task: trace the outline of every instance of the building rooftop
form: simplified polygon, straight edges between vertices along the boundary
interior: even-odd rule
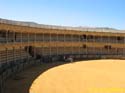
[[[105,27],[85,27],[79,26],[81,27],[76,27],[62,26],[49,25],[34,23],[36,22],[31,22],[17,21],[4,19],[0,18],[0,23],[8,24],[15,25],[23,26],[34,27],[39,28],[52,29],[67,30],[82,31],[98,32],[105,32],[120,33],[125,33],[125,30],[119,30],[111,28]]]

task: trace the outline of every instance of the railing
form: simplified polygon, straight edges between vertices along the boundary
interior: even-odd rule
[[[85,37],[81,35],[67,35],[63,34],[65,35],[56,34],[58,35],[54,34],[55,35],[51,34],[32,34],[26,33],[28,34],[24,33],[26,34],[22,33],[18,33],[10,32],[8,34],[8,31],[2,30],[0,30],[1,34],[0,32],[0,43],[5,43],[20,42],[35,42],[33,41],[44,42],[42,41],[47,42],[55,41],[68,42],[93,42],[102,43],[100,42],[107,43],[116,43],[125,44],[125,37],[115,37],[117,36],[112,37],[106,36],[99,36],[85,35]]]
[[[18,72],[27,67],[28,65],[33,64],[34,64],[35,60],[33,63],[33,58],[23,49],[5,49],[1,51],[0,49],[0,93],[4,93],[4,84],[7,78],[11,76],[12,75],[13,75]]]

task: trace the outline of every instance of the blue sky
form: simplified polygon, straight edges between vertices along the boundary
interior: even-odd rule
[[[0,18],[10,19],[14,20],[29,21],[37,22],[42,24],[59,25],[70,26],[74,26],[101,27],[109,27],[119,29],[125,29],[125,0],[0,0]]]

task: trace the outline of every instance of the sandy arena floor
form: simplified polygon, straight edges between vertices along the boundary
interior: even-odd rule
[[[38,77],[36,79],[32,84],[29,91],[31,92],[29,93],[125,93],[125,60],[95,60],[91,61],[87,61],[75,62],[58,66],[48,70],[43,73]]]
[[[87,61],[75,62],[66,64],[62,62],[47,63],[43,63],[40,65],[35,65],[26,69],[21,72],[14,75],[8,79],[7,80],[5,84],[5,93],[125,93],[125,60],[90,60],[92,61]]]

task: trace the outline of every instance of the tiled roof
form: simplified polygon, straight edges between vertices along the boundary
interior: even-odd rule
[[[125,33],[125,30],[118,30],[110,28],[105,28],[91,27],[76,27],[62,26],[48,25],[40,24],[33,22],[29,22],[19,21],[15,21],[11,20],[3,19],[0,18],[0,23],[8,24],[15,25],[25,26],[34,27],[41,28],[52,29],[67,30],[81,31],[85,31],[98,32],[105,32],[120,33]]]

